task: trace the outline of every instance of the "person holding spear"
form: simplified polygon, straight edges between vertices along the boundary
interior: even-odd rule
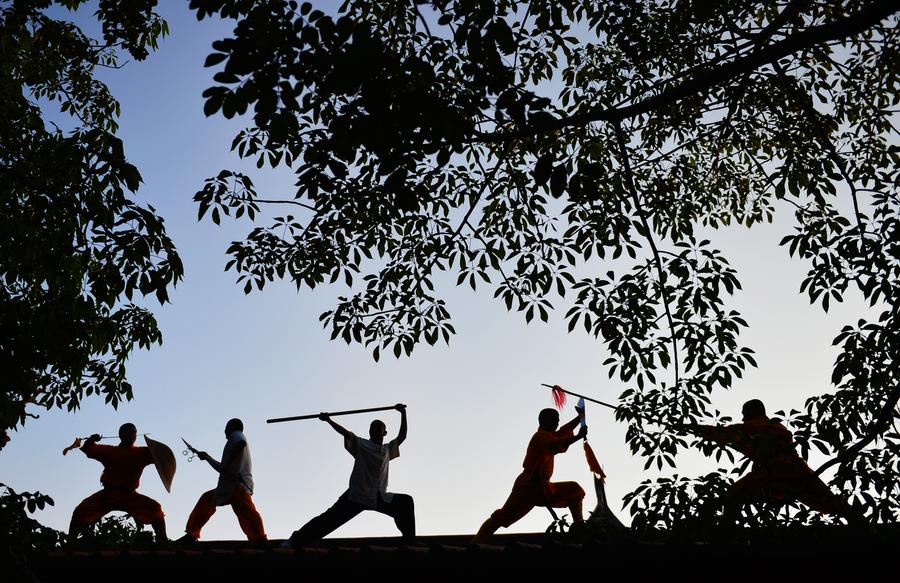
[[[202,494],[191,513],[185,528],[186,534],[176,542],[183,544],[195,543],[199,538],[201,530],[215,512],[218,506],[230,505],[238,519],[241,529],[251,542],[263,544],[267,539],[262,519],[252,500],[253,488],[252,467],[250,453],[241,419],[233,418],[227,422],[224,430],[226,441],[220,462],[213,459],[207,452],[197,450],[185,441],[188,449],[216,470],[220,474],[216,488]]]
[[[369,439],[360,438],[333,420],[331,413],[320,413],[317,418],[327,423],[344,438],[344,447],[355,460],[349,483],[349,487],[328,510],[308,522],[293,534],[284,545],[296,548],[323,538],[365,510],[371,510],[391,516],[405,541],[410,542],[415,539],[414,501],[411,496],[404,494],[394,494],[387,492],[389,462],[400,455],[399,447],[407,438],[407,424],[406,405],[398,404],[391,408],[401,413],[401,424],[397,437],[387,443],[383,443],[387,432],[385,423],[380,420],[372,421],[369,428]],[[337,414],[346,414],[354,412],[342,412]]]
[[[116,446],[98,444],[102,437],[98,434],[92,434],[82,446],[79,438],[72,447],[79,447],[86,456],[102,463],[104,470],[100,479],[104,488],[85,499],[74,509],[69,528],[69,542],[73,541],[91,525],[112,511],[123,511],[132,516],[138,524],[150,524],[154,530],[156,543],[165,543],[167,539],[164,515],[161,505],[155,500],[136,492],[144,467],[156,463],[149,447],[135,446],[137,431],[133,423],[124,423],[117,432],[121,443]]]
[[[573,431],[581,423],[582,413],[577,407],[579,415],[559,428],[559,414],[555,409],[549,408],[541,410],[538,417],[539,427],[529,442],[523,463],[523,470],[516,479],[511,492],[503,507],[495,511],[482,525],[473,539],[472,543],[483,543],[501,527],[508,527],[522,518],[536,506],[552,508],[569,508],[573,521],[572,529],[576,531],[585,528],[582,507],[585,492],[579,484],[571,481],[551,483],[555,455],[565,452],[572,444],[587,437],[587,427],[583,423],[577,435]]]

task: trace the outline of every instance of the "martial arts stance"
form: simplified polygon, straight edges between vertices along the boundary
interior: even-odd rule
[[[253,488],[250,451],[243,433],[243,424],[240,419],[230,419],[225,427],[226,442],[220,462],[215,461],[205,450],[196,452],[198,457],[211,465],[219,474],[217,487],[202,494],[190,515],[185,529],[186,533],[178,542],[185,543],[196,541],[200,536],[201,530],[215,512],[218,506],[230,505],[238,519],[241,528],[249,541],[258,542],[267,540],[263,522],[252,500]]]
[[[727,445],[746,455],[753,463],[750,473],[737,481],[729,488],[720,504],[724,506],[723,521],[727,524],[735,522],[744,504],[763,502],[779,504],[797,500],[820,512],[842,516],[850,522],[856,523],[865,520],[843,500],[836,496],[795,451],[791,432],[780,423],[767,417],[764,403],[755,399],[744,403],[742,410],[743,422],[726,426],[686,425],[682,429],[707,439]],[[704,516],[714,512],[716,508],[708,508],[703,511]]]
[[[137,435],[136,426],[127,422],[119,428],[120,445],[116,446],[98,444],[101,438],[99,434],[92,434],[80,449],[89,457],[103,463],[104,469],[101,478],[103,489],[82,501],[74,510],[69,529],[69,536],[72,541],[88,527],[112,511],[122,511],[128,513],[140,524],[150,524],[154,530],[157,543],[167,541],[166,529],[163,510],[159,502],[136,492],[143,469],[155,462],[148,447],[134,445]]]
[[[329,423],[344,439],[344,447],[355,459],[347,491],[342,494],[332,507],[310,521],[290,536],[289,546],[298,547],[323,538],[365,510],[373,510],[391,516],[406,542],[415,539],[414,501],[410,495],[387,493],[389,461],[400,456],[399,446],[405,441],[407,434],[406,406],[398,403],[394,408],[401,413],[401,425],[397,437],[386,444],[384,440],[387,433],[385,423],[377,419],[370,424],[368,440],[360,438],[334,421],[328,414],[322,413],[318,418]]]
[[[580,421],[580,415],[558,429],[559,415],[556,410],[547,408],[541,411],[538,418],[540,426],[529,442],[523,464],[523,470],[514,483],[511,493],[502,508],[498,509],[484,522],[472,542],[477,543],[483,542],[500,527],[508,527],[523,517],[535,506],[562,508],[569,507],[575,528],[582,528],[584,523],[582,505],[585,492],[576,482],[550,482],[554,466],[554,456],[567,450],[570,445],[586,436],[587,430],[583,425],[577,436],[573,431]]]

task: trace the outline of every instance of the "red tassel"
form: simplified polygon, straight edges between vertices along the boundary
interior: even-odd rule
[[[606,476],[601,467],[591,447],[586,440],[584,443],[584,451],[588,465],[591,471],[598,476],[601,480],[605,480]]]
[[[75,438],[74,442],[68,447],[63,450],[62,454],[65,455],[70,451],[73,449],[80,448],[82,445],[82,439],[80,438]]]
[[[566,394],[563,390],[559,385],[554,385],[552,388],[552,394],[555,405],[558,410],[562,410],[565,405],[566,401]]]

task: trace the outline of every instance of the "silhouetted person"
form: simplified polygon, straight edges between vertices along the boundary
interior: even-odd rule
[[[732,485],[718,504],[724,507],[723,521],[728,524],[735,523],[744,504],[765,502],[781,504],[796,500],[820,512],[842,516],[850,522],[857,523],[864,520],[848,503],[836,496],[795,451],[792,433],[780,423],[767,417],[764,403],[755,399],[744,403],[742,410],[743,422],[726,426],[688,425],[681,427],[686,431],[731,447],[747,456],[753,463],[750,473],[741,478]],[[714,512],[713,508],[704,510],[704,515]]]
[[[104,489],[87,498],[78,505],[73,512],[69,529],[69,536],[72,541],[88,527],[110,512],[119,511],[128,513],[140,524],[150,524],[155,532],[157,542],[163,542],[167,540],[164,514],[161,506],[157,501],[136,492],[143,469],[155,463],[148,447],[134,445],[137,435],[135,424],[127,423],[120,427],[119,432],[120,444],[116,446],[98,444],[101,438],[98,434],[91,435],[80,449],[89,457],[103,463],[104,469],[100,479]]]
[[[354,464],[349,483],[349,487],[330,508],[310,521],[291,535],[288,545],[298,547],[323,538],[365,510],[372,510],[391,516],[406,542],[415,539],[414,501],[410,495],[387,493],[389,461],[400,456],[399,447],[407,438],[407,425],[406,406],[398,403],[395,407],[401,414],[401,425],[397,437],[386,444],[384,440],[387,433],[385,423],[377,419],[370,424],[368,440],[360,438],[334,421],[328,414],[323,413],[319,417],[344,437],[344,447],[354,458]]]
[[[228,420],[224,430],[226,441],[220,461],[215,461],[206,451],[201,451],[196,454],[215,469],[219,474],[217,487],[202,494],[190,515],[185,529],[186,533],[178,542],[189,543],[198,540],[203,527],[215,512],[218,506],[230,505],[238,519],[241,529],[251,542],[261,542],[267,540],[263,522],[252,500],[253,489],[252,468],[250,452],[240,418]]]
[[[588,430],[583,426],[577,435],[573,431],[580,421],[579,415],[559,429],[559,414],[555,409],[547,408],[538,413],[539,427],[528,444],[521,474],[516,478],[511,492],[503,507],[495,511],[482,525],[472,542],[482,542],[500,527],[508,527],[525,516],[533,507],[569,508],[575,528],[582,528],[584,523],[582,505],[585,493],[581,486],[575,482],[550,482],[554,466],[554,456],[567,450],[570,445],[586,436]]]

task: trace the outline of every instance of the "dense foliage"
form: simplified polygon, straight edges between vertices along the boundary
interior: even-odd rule
[[[162,340],[153,314],[131,302],[135,292],[154,295],[161,302],[167,302],[169,289],[182,277],[182,264],[161,220],[151,206],[141,206],[132,197],[142,181],[138,170],[126,160],[122,142],[116,135],[120,106],[97,74],[102,70],[123,66],[121,52],[142,61],[167,31],[166,23],[153,12],[155,0],[118,1],[100,0],[95,15],[102,29],[102,39],[92,38],[67,19],[51,17],[81,8],[82,1],[13,0],[0,2],[0,233],[0,395],[0,427],[14,428],[41,407],[75,409],[86,395],[100,394],[113,406],[133,396],[124,365],[134,346],[147,347]]]
[[[322,319],[334,337],[366,344],[377,360],[385,351],[408,355],[417,343],[447,341],[454,331],[448,309],[433,281],[437,272],[452,271],[461,286],[488,287],[506,308],[543,321],[560,305],[570,330],[582,328],[603,343],[608,371],[631,385],[620,397],[619,418],[628,423],[627,445],[654,467],[675,466],[678,452],[692,446],[724,460],[730,453],[671,431],[665,423],[722,420],[710,404],[713,391],[731,386],[755,360],[738,336],[746,322],[727,303],[740,284],[725,255],[695,233],[703,229],[771,221],[775,213],[793,213],[796,227],[782,242],[787,252],[804,260],[809,270],[800,290],[824,310],[852,291],[877,307],[878,317],[849,323],[839,336],[832,389],[785,416],[804,456],[812,446],[835,456],[833,486],[856,498],[872,519],[897,520],[899,508],[900,435],[897,431],[900,265],[900,203],[896,120],[898,59],[897,3],[877,0],[692,2],[453,0],[390,2],[351,0],[317,9],[309,3],[191,0],[199,18],[216,15],[237,20],[232,37],[215,42],[206,64],[219,69],[204,96],[206,115],[243,116],[250,123],[231,144],[240,157],[294,169],[297,187],[293,197],[279,198],[257,192],[249,176],[224,169],[196,194],[200,215],[219,223],[224,215],[254,219],[265,204],[288,211],[230,246],[228,264],[248,293],[279,277],[309,288],[341,281],[351,290]],[[707,476],[647,481],[628,498],[636,523],[648,527],[674,524],[733,479],[725,469]],[[781,510],[803,522],[810,517],[789,508]]]

